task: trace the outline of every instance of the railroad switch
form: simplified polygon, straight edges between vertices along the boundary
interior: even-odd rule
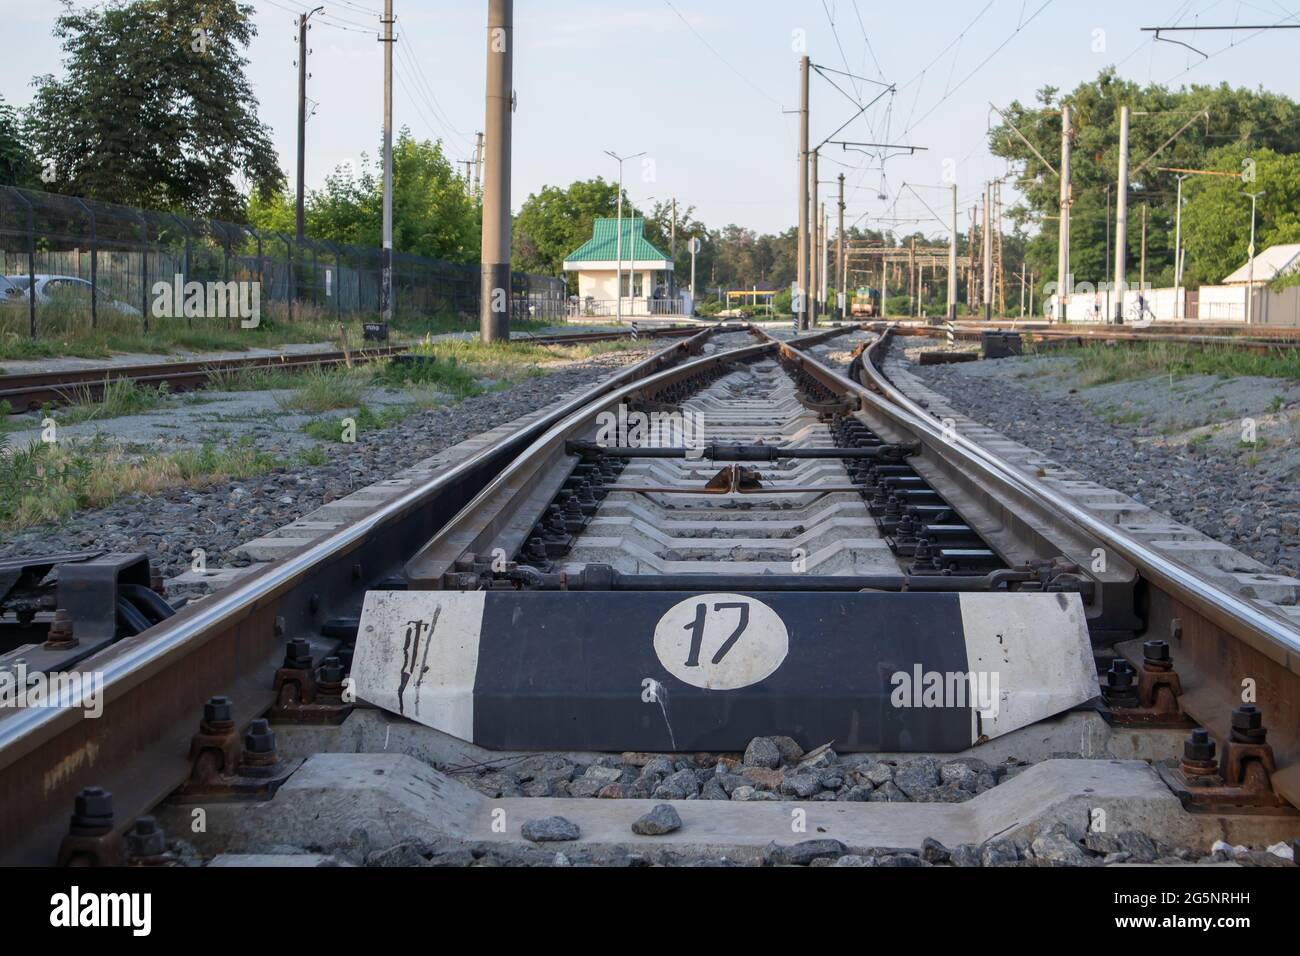
[[[1194,729],[1185,743],[1183,757],[1177,763],[1169,762],[1155,766],[1160,776],[1179,798],[1185,809],[1192,812],[1241,813],[1261,812],[1300,816],[1299,812],[1273,790],[1272,776],[1276,771],[1275,757],[1262,721],[1262,713],[1253,705],[1241,705],[1233,710],[1229,736],[1217,761],[1215,740],[1204,727]]]
[[[237,734],[232,702],[226,697],[213,697],[205,705],[199,731],[191,740],[190,755],[191,771],[189,780],[175,793],[179,802],[192,802],[198,799],[213,800],[269,799],[302,763],[301,759],[281,760],[277,753],[275,736],[268,721],[260,718],[253,720],[243,738]]]

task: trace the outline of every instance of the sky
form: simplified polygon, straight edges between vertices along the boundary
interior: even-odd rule
[[[822,152],[823,195],[832,211],[836,176],[846,173],[848,223],[945,237],[951,199],[940,191],[947,167],[955,174],[962,208],[977,202],[984,182],[1008,171],[986,148],[992,103],[1029,102],[1043,85],[1070,89],[1112,64],[1137,83],[1218,84],[1268,89],[1300,99],[1296,30],[1179,33],[1174,35],[1209,56],[1154,38],[1140,27],[1300,23],[1300,0],[929,0],[912,3],[842,0],[515,0],[515,112],[512,199],[514,209],[540,187],[619,173],[607,152],[647,155],[625,166],[627,194],[642,208],[675,198],[711,227],[734,223],[767,233],[789,228],[796,216],[799,58],[805,51],[823,71],[812,78],[811,126],[814,143],[827,139],[870,98],[883,97],[832,139],[925,148],[865,154],[829,144]],[[442,139],[452,160],[471,159],[475,133],[483,127],[487,0],[395,0],[397,27],[394,121],[421,138]],[[312,0],[323,7],[310,32],[307,185],[318,188],[336,166],[375,155],[380,139],[383,59],[377,23],[383,0]],[[310,6],[293,0],[252,0],[259,34],[248,51],[248,74],[286,174],[293,169],[296,146],[296,15]],[[57,0],[0,0],[6,39],[0,70],[0,94],[12,105],[30,101],[32,75],[60,71],[61,50],[49,31],[61,7]]]

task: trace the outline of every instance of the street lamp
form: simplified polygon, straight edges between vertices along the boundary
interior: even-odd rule
[[[1255,193],[1242,193],[1252,199],[1251,226],[1250,242],[1248,252],[1249,257],[1248,268],[1248,281],[1246,325],[1253,324],[1254,284],[1254,266],[1256,250],[1255,238],[1256,234],[1256,211],[1258,198],[1266,195],[1268,191],[1262,191]]]
[[[1181,319],[1185,317],[1185,312],[1180,293],[1183,275],[1183,259],[1181,243],[1181,222],[1183,207],[1183,199],[1182,195],[1183,183],[1192,174],[1186,174],[1177,176],[1177,201],[1175,255],[1175,305],[1177,318]]]
[[[618,208],[616,224],[617,234],[616,246],[617,250],[616,293],[616,322],[621,325],[622,311],[622,235],[623,181],[623,165],[625,161],[645,156],[644,152],[622,158],[612,151],[604,151],[619,164],[618,195]]]

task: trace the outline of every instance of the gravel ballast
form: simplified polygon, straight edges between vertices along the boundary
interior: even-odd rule
[[[568,391],[592,385],[646,356],[646,352],[616,351],[563,366],[540,377],[527,379],[507,391],[490,392],[429,411],[414,411],[405,420],[387,429],[358,433],[355,444],[325,444],[327,463],[314,467],[288,455],[273,434],[258,440],[258,449],[283,456],[283,463],[271,472],[252,479],[220,483],[202,488],[177,488],[155,496],[135,495],[121,498],[105,508],[77,513],[58,526],[37,527],[0,535],[0,554],[9,557],[87,550],[145,553],[169,579],[189,569],[193,549],[204,550],[209,568],[247,565],[248,559],[233,554],[240,545],[287,524],[329,502],[385,479],[448,447],[551,404]]]

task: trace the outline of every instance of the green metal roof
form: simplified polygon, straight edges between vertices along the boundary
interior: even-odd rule
[[[618,228],[616,219],[601,218],[593,221],[593,238],[567,257],[565,262],[604,262],[615,261],[618,257]],[[624,261],[636,260],[641,261],[668,261],[670,257],[652,245],[644,236],[644,220],[640,218],[623,220],[622,257]]]

